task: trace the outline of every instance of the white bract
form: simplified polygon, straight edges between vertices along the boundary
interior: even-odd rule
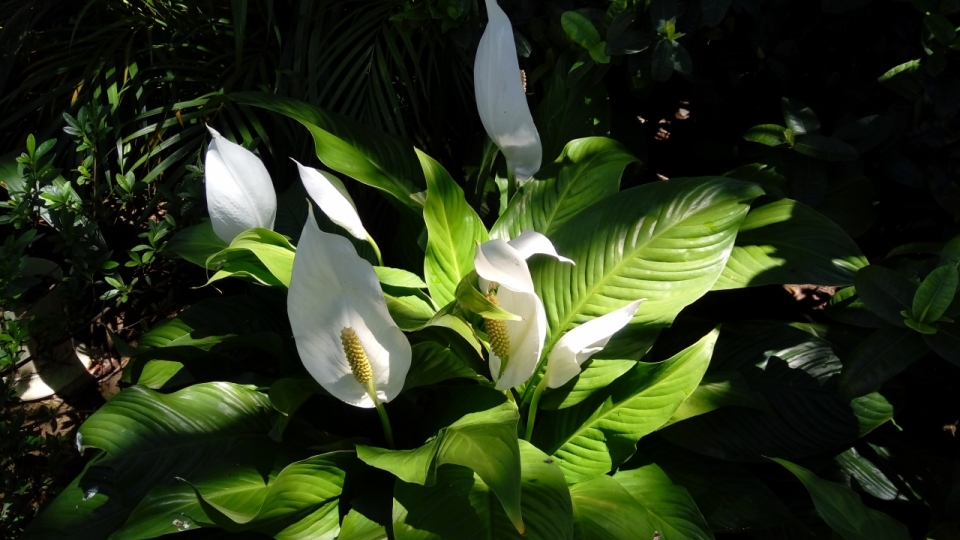
[[[541,141],[528,106],[523,81],[518,62],[512,26],[508,17],[494,0],[485,0],[489,20],[479,44],[475,60],[474,73],[475,92],[478,110],[483,125],[488,135],[504,154],[507,160],[508,169],[521,181],[533,176],[540,168],[542,157]]]
[[[559,256],[550,241],[540,233],[526,231],[511,241],[495,239],[477,246],[474,262],[479,279],[480,291],[505,310],[521,317],[521,321],[486,321],[488,335],[491,339],[490,369],[498,390],[504,390],[520,385],[530,378],[537,366],[546,336],[546,315],[542,302],[536,294],[526,259],[537,253],[552,256],[564,262],[573,263],[570,259]]]
[[[350,234],[360,240],[367,240],[368,234],[363,226],[352,199],[341,181],[331,174],[309,167],[304,166],[294,160],[297,165],[303,184],[307,192],[329,219],[346,230]]]
[[[208,126],[213,139],[210,143],[205,158],[205,185],[207,204],[213,230],[218,237],[228,244],[240,233],[252,228],[273,229],[277,208],[276,194],[269,174],[260,159],[247,149],[222,137],[218,132]]]
[[[311,210],[298,245],[287,302],[287,308],[298,352],[307,370],[330,394],[349,404],[371,409],[381,402],[389,402],[401,392],[411,361],[411,346],[388,312],[380,284],[372,266],[358,255],[352,243],[344,237],[323,232],[317,226]],[[356,355],[349,355],[344,349],[349,345],[344,337],[345,330],[354,335],[366,360],[358,363]]]
[[[583,363],[606,345],[614,334],[629,323],[645,299],[639,299],[616,310],[587,322],[569,331],[558,341],[549,355],[545,377],[546,386],[550,388],[558,388],[579,374]]]

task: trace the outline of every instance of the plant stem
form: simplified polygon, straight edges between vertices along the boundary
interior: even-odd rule
[[[542,393],[546,387],[546,377],[543,377],[535,388],[527,418],[526,431],[524,439],[529,442],[532,436],[538,404]]]
[[[383,429],[385,438],[388,446],[391,450],[396,448],[393,437],[391,425],[387,414],[385,408],[376,396],[376,392],[372,381],[367,383],[367,392],[373,401],[377,410]]]
[[[367,241],[371,246],[375,253],[379,266],[383,266],[384,265],[381,252],[378,246],[372,237],[368,233],[367,237]]]

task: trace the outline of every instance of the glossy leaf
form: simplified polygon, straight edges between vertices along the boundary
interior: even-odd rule
[[[572,499],[574,518],[575,538],[585,540],[633,540],[645,531],[650,538],[654,537],[654,531],[646,531],[648,525],[643,518],[644,510],[637,500],[612,477],[604,475],[570,486],[570,495]]]
[[[590,137],[569,142],[555,162],[545,166],[534,176],[536,181],[526,183],[491,229],[491,237],[507,240],[519,236],[522,231],[532,230],[549,236],[570,219],[594,203],[619,191],[620,179],[625,167],[636,160],[624,147],[615,141],[601,137]]]
[[[600,201],[568,221],[552,235],[557,251],[574,260],[576,265],[557,263],[544,257],[532,260],[531,269],[536,289],[546,308],[549,334],[544,351],[550,351],[563,332],[640,298],[647,298],[637,316],[604,349],[603,358],[637,359],[650,345],[649,337],[671,322],[681,309],[707,292],[718,278],[727,260],[739,225],[747,211],[749,202],[762,192],[757,186],[726,178],[677,179],[640,186]]]
[[[136,385],[123,391],[103,406],[81,426],[77,436],[83,448],[92,447],[104,450],[108,455],[153,451],[160,451],[167,446],[179,444],[185,439],[197,444],[208,440],[238,437],[244,435],[269,432],[273,413],[268,397],[247,387],[228,383],[206,383],[192,386],[176,393],[164,395]]]
[[[250,277],[265,285],[279,285],[289,287],[296,248],[283,236],[267,229],[258,228],[245,231],[237,235],[228,247],[213,255],[206,262],[207,267],[220,269],[207,283],[210,283],[238,273]]]
[[[655,463],[636,469],[618,471],[613,478],[630,493],[640,504],[644,511],[642,515],[646,524],[640,537],[645,537],[648,531],[659,532],[664,539],[677,538],[701,540],[713,539],[713,534],[693,499],[684,487],[674,484],[666,474]]]
[[[423,199],[420,193],[424,184],[423,172],[412,145],[400,138],[369,129],[353,120],[300,101],[265,93],[241,92],[228,95],[230,99],[237,103],[259,107],[287,116],[303,124],[312,134],[315,142],[317,155],[327,167],[390,194],[401,203],[419,213],[423,205]]]
[[[945,313],[950,306],[956,293],[958,284],[958,274],[956,266],[947,264],[934,269],[924,280],[915,293],[912,304],[912,313],[913,319],[919,322],[935,322]]]
[[[578,405],[555,412],[544,412],[541,419],[537,422],[533,440],[536,445],[551,454],[560,465],[569,482],[581,482],[608,472],[633,455],[638,440],[662,426],[693,391],[699,383],[710,360],[714,344],[719,334],[716,330],[701,338],[698,342],[665,361],[655,364],[640,363],[602,392],[597,393]]]
[[[788,129],[780,125],[767,124],[751,127],[744,135],[744,139],[748,141],[754,142],[774,147],[787,143],[787,138],[785,134]]]
[[[381,284],[393,287],[415,289],[426,289],[427,285],[420,277],[413,273],[402,269],[377,266],[373,267]]]
[[[554,389],[547,389],[540,402],[539,408],[543,410],[554,410],[570,407],[583,401],[593,394],[604,389],[622,375],[636,366],[636,361],[628,360],[612,360],[590,359],[585,364],[579,375],[561,387]]]
[[[452,465],[441,465],[436,472],[437,483],[431,486],[423,486],[412,483],[398,482],[394,494],[394,534],[398,540],[435,540],[454,538],[467,540],[495,538],[500,539],[563,540],[572,538],[571,497],[559,467],[542,452],[525,441],[520,441],[521,476],[520,480],[521,506],[525,527],[523,537],[518,533],[495,500],[489,486],[468,468]]]
[[[516,428],[519,417],[516,407],[512,402],[506,402],[489,410],[467,414],[449,426],[440,430],[435,437],[418,449],[394,451],[360,445],[356,447],[358,457],[369,465],[390,472],[405,482],[428,486],[437,484],[437,468],[448,463],[467,467],[477,474],[485,485],[496,494],[509,518],[518,531],[523,531],[520,502],[521,465],[517,439]]]
[[[904,370],[927,353],[928,349],[921,335],[909,329],[886,326],[877,330],[858,345],[846,358],[839,381],[841,392],[850,397],[859,397],[878,389],[882,384]]]
[[[856,243],[836,224],[803,204],[787,199],[782,199],[751,210],[741,225],[733,251],[722,274],[713,288],[717,290],[772,284],[852,285],[857,271],[869,264]]]
[[[428,231],[424,275],[432,297],[441,306],[456,298],[455,292],[460,281],[473,270],[473,260],[477,242],[485,242],[488,237],[486,229],[474,210],[467,204],[462,190],[439,163],[418,150],[417,154],[421,162],[428,185],[427,200],[424,209],[424,217]]]
[[[820,515],[830,526],[847,540],[909,540],[911,536],[904,525],[885,514],[867,507],[856,493],[841,485],[821,479],[807,469],[781,459],[772,459],[794,474],[807,488]]]
[[[786,125],[798,135],[809,134],[817,134],[820,130],[820,122],[815,113],[808,107],[799,101],[784,97],[781,100],[781,107]]]

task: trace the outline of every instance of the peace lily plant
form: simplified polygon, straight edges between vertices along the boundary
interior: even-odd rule
[[[30,531],[36,538],[146,538],[212,527],[288,539],[435,538],[562,539],[710,538],[730,522],[786,512],[744,467],[716,472],[722,458],[758,462],[783,453],[782,438],[801,440],[807,445],[786,457],[813,456],[850,445],[849,423],[865,434],[892,417],[892,407],[877,393],[850,399],[830,392],[842,366],[822,332],[775,323],[723,327],[722,368],[702,383],[721,330],[676,319],[680,311],[713,289],[795,281],[769,253],[791,253],[781,234],[776,248],[764,246],[763,227],[801,214],[823,234],[838,228],[813,210],[787,199],[760,199],[762,188],[731,176],[676,178],[619,191],[621,175],[636,159],[622,144],[589,131],[569,141],[544,129],[544,140],[563,150],[555,162],[541,166],[541,138],[526,102],[510,20],[494,0],[485,0],[489,21],[476,53],[475,80],[479,118],[502,154],[496,158],[518,181],[538,176],[518,188],[472,205],[455,175],[413,145],[305,103],[261,92],[228,95],[237,104],[291,117],[308,128],[316,143],[317,167],[275,158],[293,185],[278,199],[266,167],[252,152],[214,132],[205,157],[208,222],[178,232],[167,250],[215,272],[210,281],[231,278],[245,294],[212,295],[140,336],[137,348],[114,340],[129,363],[123,378],[130,385],[83,423],[77,445],[94,456],[88,469],[49,506]],[[363,202],[380,193],[392,206],[390,222],[370,228],[391,246],[381,255],[350,194],[364,190]],[[746,513],[705,489],[732,479],[760,512]],[[779,368],[792,393],[764,392],[773,365]],[[469,192],[487,193],[499,185],[492,172]],[[376,256],[365,260],[355,241],[371,243]],[[736,243],[750,211],[748,244]],[[801,480],[811,471],[781,462]],[[704,517],[698,508],[703,500],[719,511]],[[810,434],[810,409],[824,428]],[[316,207],[337,227],[315,220]],[[816,275],[836,275],[838,265]]]

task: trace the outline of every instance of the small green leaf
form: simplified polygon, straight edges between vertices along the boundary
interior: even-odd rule
[[[571,40],[587,49],[589,49],[601,42],[600,36],[597,30],[589,20],[575,11],[565,11],[561,17],[561,24],[564,30]]]
[[[475,271],[460,281],[456,289],[455,296],[456,300],[462,308],[470,312],[475,313],[486,319],[519,321],[524,319],[518,315],[513,314],[494,304],[479,291],[476,284],[477,280]]]
[[[252,277],[265,285],[274,285],[278,283],[284,287],[288,287],[292,276],[293,264],[296,248],[283,236],[268,229],[256,228],[242,232],[225,248],[208,258],[205,264],[207,268],[219,268],[218,272],[210,279],[208,283],[233,275]]]
[[[951,304],[957,291],[958,281],[958,272],[956,267],[948,264],[935,269],[926,277],[917,290],[914,296],[912,306],[912,319],[918,322],[927,323],[937,321],[947,310]]]
[[[765,124],[752,127],[744,134],[744,139],[750,141],[774,147],[779,146],[788,142],[786,134],[788,130],[782,126],[769,124]]]
[[[374,266],[375,271],[381,284],[400,288],[419,289],[423,289],[427,288],[427,284],[414,273],[401,269],[378,266]]]
[[[807,469],[781,459],[771,458],[776,462],[783,466],[797,477],[809,491],[818,513],[834,531],[838,532],[846,540],[909,540],[911,536],[904,525],[885,514],[864,505],[860,496],[846,487],[820,478]]]
[[[819,133],[821,127],[819,120],[815,114],[811,109],[801,102],[784,97],[781,100],[781,104],[783,115],[786,125],[798,135],[813,134]]]

